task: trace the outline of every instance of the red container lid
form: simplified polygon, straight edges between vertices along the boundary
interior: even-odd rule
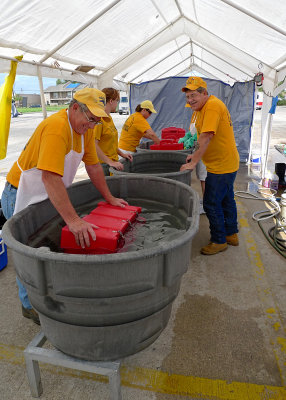
[[[111,208],[103,206],[99,206],[90,212],[92,213],[90,214],[99,215],[103,215],[112,217],[120,219],[125,221],[129,221],[130,223],[134,222],[137,217],[137,213],[133,211],[122,208],[121,207]]]
[[[137,206],[126,205],[124,208],[117,206],[115,206],[103,201],[102,201],[97,204],[98,208],[99,206],[103,206],[110,209],[123,210],[133,211],[138,214],[142,211],[142,208]]]

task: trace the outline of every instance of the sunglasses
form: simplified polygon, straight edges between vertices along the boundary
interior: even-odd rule
[[[150,114],[152,114],[152,112],[148,109],[145,110]]]
[[[97,121],[92,118],[91,119],[89,118],[84,110],[81,111],[84,113],[84,114],[88,122],[93,124],[95,125],[99,125],[103,123],[101,121]]]

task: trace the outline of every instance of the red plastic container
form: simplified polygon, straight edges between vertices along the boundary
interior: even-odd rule
[[[152,150],[183,150],[184,148],[184,144],[182,143],[175,143],[171,144],[164,144],[160,145],[154,144],[156,145],[151,145],[150,148]]]
[[[94,241],[90,238],[91,243],[90,246],[83,249],[79,246],[76,243],[74,235],[70,232],[67,226],[62,229],[61,242],[61,248],[65,253],[78,254],[102,254],[115,253],[119,248],[123,246],[124,242],[123,234],[129,227],[131,223],[135,221],[138,215],[141,211],[141,207],[131,206],[126,206],[123,208],[111,205],[105,202],[99,202],[97,208],[91,211],[91,213],[83,218],[86,221],[95,225],[100,228],[94,228],[96,236],[96,240]]]
[[[135,221],[137,217],[137,213],[136,212],[131,210],[127,210],[126,208],[114,207],[114,208],[103,206],[99,206],[90,212],[92,213],[90,214],[98,215],[102,215],[109,216],[115,218],[121,219],[130,223],[134,222]]]
[[[171,127],[166,128],[162,129],[161,134],[161,138],[163,139],[168,138],[168,135],[172,135],[176,137],[177,139],[181,138],[185,136],[185,130],[181,128]]]
[[[94,229],[96,235],[96,239],[94,242],[90,237],[90,247],[86,247],[83,249],[76,244],[75,238],[66,225],[62,230],[61,241],[61,248],[65,253],[76,254],[106,254],[113,253],[117,252],[118,248],[123,244],[123,240],[119,232],[104,228]]]
[[[180,137],[178,137],[174,134],[169,133],[165,133],[164,136],[161,141],[164,140],[168,140],[172,139],[174,143],[175,142],[178,142],[179,138]]]
[[[115,217],[104,215],[92,213],[83,218],[84,220],[97,226],[103,228],[110,229],[114,231],[118,231],[122,234],[130,227],[129,222],[126,220]]]
[[[173,144],[175,142],[174,139],[166,138],[165,139],[161,139],[160,141],[160,145],[169,144]]]
[[[97,204],[98,208],[99,206],[103,206],[110,209],[123,210],[133,211],[134,212],[138,214],[142,211],[142,208],[137,206],[133,206],[127,205],[123,208],[121,207],[115,206],[103,201],[102,201]]]

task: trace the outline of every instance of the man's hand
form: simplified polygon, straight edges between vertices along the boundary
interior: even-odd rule
[[[125,168],[124,167],[122,163],[117,161],[112,161],[109,165],[114,168],[121,171]]]
[[[133,161],[133,157],[132,154],[124,154],[123,158],[124,157],[126,159],[127,159],[132,162]]]
[[[127,205],[129,204],[124,200],[120,198],[113,197],[109,202],[110,204],[115,206],[122,207],[122,208],[126,206]]]
[[[180,169],[180,171],[191,170],[192,170],[196,167],[193,166],[189,163],[185,164],[183,164]]]
[[[186,159],[186,163],[190,162],[193,156],[193,154],[189,154]]]
[[[96,235],[93,228],[98,228],[96,225],[88,223],[89,222],[85,221],[79,217],[77,217],[67,225],[70,231],[74,234],[77,245],[83,247],[81,248],[89,247],[90,245],[90,241],[89,234],[94,242],[96,239]]]

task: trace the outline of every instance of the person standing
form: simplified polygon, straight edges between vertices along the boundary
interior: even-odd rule
[[[229,111],[223,102],[216,97],[208,94],[206,81],[199,77],[190,77],[182,89],[185,93],[187,102],[196,114],[196,127],[198,135],[197,149],[194,153],[187,156],[186,164],[182,165],[181,170],[194,169],[199,161],[202,159],[207,169],[207,175],[205,183],[205,191],[203,199],[203,207],[209,220],[211,237],[210,243],[201,249],[201,254],[212,255],[227,249],[228,244],[236,246],[239,244],[238,236],[237,211],[234,196],[233,186],[239,165],[239,157],[235,141],[232,123]]]
[[[135,113],[130,115],[123,125],[119,141],[119,148],[123,153],[128,154],[134,154],[136,151],[136,147],[138,146],[141,139],[143,137],[150,139],[157,144],[159,144],[160,140],[156,134],[151,128],[147,120],[152,113],[157,113],[151,101],[150,100],[146,100],[136,106]]]
[[[118,161],[119,156],[130,160],[131,162],[133,159],[132,155],[123,153],[118,147],[118,132],[111,117],[110,113],[115,112],[120,98],[119,92],[113,88],[105,88],[101,90],[106,95],[106,103],[105,110],[110,119],[107,121],[102,118],[101,123],[94,128],[95,136],[95,142],[96,150],[100,160],[105,176],[109,176],[109,166],[119,170],[123,170],[123,164]]]
[[[96,240],[96,235],[92,225],[80,218],[70,201],[66,188],[71,185],[81,160],[85,163],[86,170],[93,184],[100,192],[107,202],[114,205],[123,207],[128,203],[121,199],[115,198],[110,192],[106,183],[102,168],[97,157],[94,141],[94,134],[93,129],[97,123],[101,123],[101,118],[110,120],[105,111],[105,93],[93,88],[86,88],[76,92],[67,110],[63,109],[47,118],[40,123],[25,146],[18,159],[13,165],[7,176],[7,181],[1,197],[1,203],[4,216],[8,219],[29,205],[37,203],[48,198],[61,216],[75,237],[76,243],[83,248],[90,245],[90,240]],[[32,319],[35,323],[39,324],[39,317],[30,302],[25,288],[17,277],[17,282],[19,289],[19,295],[22,305],[22,313],[24,317]]]

